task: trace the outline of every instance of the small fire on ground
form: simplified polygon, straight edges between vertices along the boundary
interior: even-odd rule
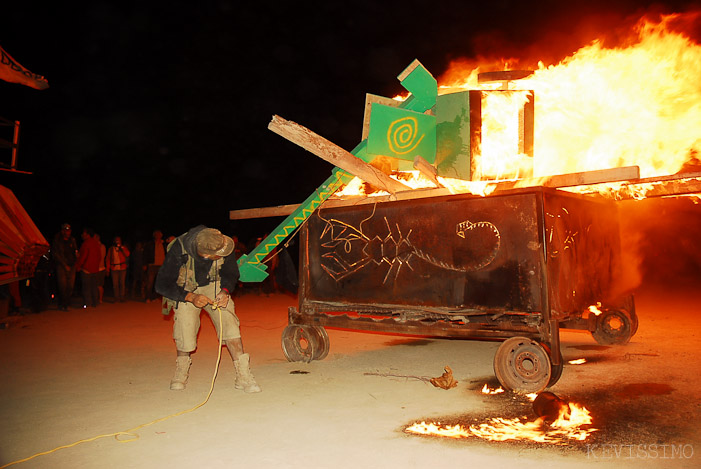
[[[503,387],[498,387],[493,389],[488,386],[489,385],[485,383],[481,391],[484,394],[496,394],[503,393],[504,391]]]
[[[443,425],[439,422],[417,422],[405,429],[405,433],[435,436],[458,439],[475,437],[491,441],[527,441],[560,445],[565,445],[572,441],[584,441],[598,429],[591,427],[593,420],[588,410],[584,407],[572,402],[567,402],[548,392],[543,392],[534,399],[534,411],[540,416],[530,422],[526,417],[509,419],[500,417],[489,418],[485,423],[466,426],[458,424],[454,425]],[[481,391],[486,394],[496,394],[486,385]]]

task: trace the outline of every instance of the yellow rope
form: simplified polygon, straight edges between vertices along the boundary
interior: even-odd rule
[[[28,461],[37,457],[49,454],[59,450],[69,448],[85,443],[112,436],[120,443],[126,443],[134,441],[139,438],[138,434],[132,433],[134,431],[171,418],[191,412],[201,407],[207,403],[213,391],[215,381],[218,371],[221,355],[221,351],[223,343],[223,334],[222,313],[219,305],[216,303],[211,307],[219,312],[219,344],[217,360],[209,391],[205,399],[199,404],[189,409],[145,423],[127,430],[113,433],[100,435],[85,439],[80,440],[70,444],[57,447],[51,450],[38,453],[26,458],[10,462],[0,467],[2,469],[20,463]],[[132,437],[127,439],[118,438],[123,435]]]

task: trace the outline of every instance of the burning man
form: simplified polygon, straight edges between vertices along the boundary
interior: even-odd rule
[[[173,240],[169,245],[164,262],[158,273],[155,284],[156,291],[164,297],[164,314],[169,314],[172,307],[174,314],[173,336],[177,350],[176,369],[170,384],[170,390],[183,390],[188,379],[191,362],[190,354],[197,348],[197,336],[200,326],[200,316],[202,308],[208,313],[217,331],[233,360],[236,374],[234,387],[249,393],[261,391],[249,368],[250,356],[243,351],[238,319],[231,294],[236,286],[239,278],[238,266],[234,254],[234,241],[217,230],[200,225]]]

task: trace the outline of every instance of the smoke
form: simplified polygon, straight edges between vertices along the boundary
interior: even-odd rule
[[[676,197],[626,201],[619,204],[619,210],[624,274],[621,281],[634,288],[637,284],[690,285],[701,280],[701,244],[698,239],[701,228],[701,207],[698,197]]]

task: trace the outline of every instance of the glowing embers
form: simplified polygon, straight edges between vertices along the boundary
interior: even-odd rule
[[[548,392],[542,392],[535,398],[533,406],[535,414],[539,416],[534,420],[529,420],[525,417],[511,419],[499,417],[489,418],[486,422],[469,425],[443,425],[439,422],[417,422],[404,429],[406,433],[458,439],[463,438],[479,438],[491,441],[527,441],[559,445],[565,445],[573,441],[584,441],[598,429],[591,427],[593,420],[588,410],[584,407],[572,402],[568,402]],[[482,391],[486,388],[490,391],[486,384]]]

